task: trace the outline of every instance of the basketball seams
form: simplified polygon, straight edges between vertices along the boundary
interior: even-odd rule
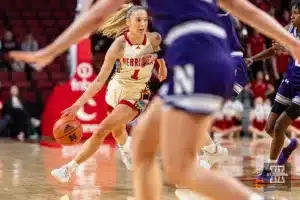
[[[81,126],[81,124],[79,124],[73,131],[65,135],[58,138],[54,137],[57,139],[60,139],[69,135],[77,131]]]
[[[54,130],[52,131],[55,132],[56,132],[56,130],[60,129],[61,125],[62,127],[63,125],[73,121],[78,121],[75,119],[71,119],[73,120],[67,121],[62,124],[57,128]]]

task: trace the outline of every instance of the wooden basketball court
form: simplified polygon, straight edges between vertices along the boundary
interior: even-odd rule
[[[42,146],[35,144],[22,143],[8,140],[0,140],[0,200],[97,200],[101,199],[106,200],[124,200],[131,199],[132,195],[132,190],[131,173],[127,171],[119,158],[119,153],[114,147],[107,145],[100,148],[96,155],[78,169],[77,173],[68,184],[60,184],[53,178],[50,175],[51,170],[64,164],[73,158],[81,145],[61,148]],[[257,141],[247,140],[223,141],[223,146],[228,147],[230,155],[226,161],[216,167],[217,169],[228,175],[236,177],[251,188],[270,197],[284,197],[295,200],[300,199],[300,162],[299,149],[294,152],[290,161],[292,164],[291,177],[286,177],[286,181],[291,180],[291,188],[286,191],[280,191],[280,188],[273,185],[274,191],[267,191],[263,186],[255,185],[255,172],[262,169],[264,161],[267,157],[270,142],[266,139],[256,140]],[[176,188],[165,185],[162,199],[168,200],[174,199],[178,199],[175,194]]]

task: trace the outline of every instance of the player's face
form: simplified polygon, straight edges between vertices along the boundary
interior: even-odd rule
[[[127,22],[127,23],[129,27],[129,31],[135,34],[142,35],[144,35],[146,33],[148,26],[148,16],[146,11],[144,10],[137,10],[132,13]]]
[[[300,10],[294,6],[292,9],[291,14],[291,22],[294,26],[299,27],[300,27]]]

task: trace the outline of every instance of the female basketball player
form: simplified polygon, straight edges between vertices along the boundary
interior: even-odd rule
[[[203,169],[198,169],[195,162],[199,144],[211,124],[212,118],[211,114],[220,108],[224,97],[228,97],[231,93],[233,84],[233,70],[231,66],[231,60],[226,42],[226,34],[220,24],[217,14],[216,0],[188,0],[175,2],[170,0],[161,1],[147,0],[152,15],[154,24],[163,36],[167,45],[166,56],[167,62],[171,69],[170,80],[162,90],[164,100],[156,99],[140,119],[134,138],[134,182],[135,194],[138,200],[146,200],[159,199],[160,185],[159,171],[155,161],[155,153],[160,142],[164,163],[164,168],[170,182],[184,186],[214,199],[261,200],[262,198],[234,180]],[[123,0],[103,0],[97,2],[89,12],[83,15],[76,21],[56,40],[46,48],[36,53],[25,53],[15,52],[10,55],[16,59],[36,63],[41,67],[49,63],[58,55],[67,49],[72,43],[77,42],[84,35],[96,29],[103,21],[108,14],[118,8]],[[221,0],[220,5],[245,22],[252,25],[260,31],[286,45],[297,59],[300,59],[300,43],[286,31],[273,19],[259,10],[246,0]],[[166,109],[162,111],[163,102],[167,105]],[[220,189],[227,185],[226,190]]]
[[[107,89],[106,100],[110,108],[108,117],[102,121],[90,139],[87,140],[83,146],[82,151],[68,164],[52,172],[55,177],[62,182],[68,181],[72,173],[78,165],[82,163],[95,153],[102,143],[107,134],[111,131],[119,144],[125,145],[125,148],[121,148],[121,155],[123,155],[123,160],[128,168],[130,168],[129,158],[125,157],[129,154],[129,146],[126,142],[127,135],[125,127],[128,122],[132,121],[145,107],[148,101],[143,99],[143,94],[146,90],[146,85],[151,76],[154,63],[154,59],[147,63],[143,63],[145,60],[143,56],[151,54],[158,50],[161,40],[159,34],[155,33],[147,33],[148,17],[146,10],[142,7],[138,6],[124,6],[123,8],[111,16],[100,30],[104,36],[113,37],[120,35],[125,31],[125,34],[117,38],[108,51],[103,65],[99,74],[86,91],[71,107],[63,111],[63,115],[75,115],[82,106],[100,90],[107,79],[113,68],[114,62],[119,60],[121,64],[117,72],[110,81]]]
[[[300,116],[300,92],[299,88],[300,84],[300,70],[298,62],[292,58],[291,58],[288,65],[287,76],[282,82],[277,92],[273,106],[266,125],[266,132],[273,138],[269,158],[269,164],[265,166],[261,174],[257,177],[256,182],[259,183],[271,183],[270,169],[270,165],[274,164],[285,165],[292,152],[297,148],[298,144],[297,139],[289,139],[285,136],[288,127]],[[291,24],[286,27],[295,38],[300,38],[299,28],[300,26],[300,2],[295,1],[292,4]],[[271,57],[279,53],[290,53],[285,47],[274,43],[274,46],[248,59],[249,65],[254,61],[263,60]]]

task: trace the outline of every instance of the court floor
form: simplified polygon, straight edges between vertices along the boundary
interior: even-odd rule
[[[61,148],[48,147],[35,144],[22,143],[8,140],[0,140],[0,200],[101,200],[131,200],[132,194],[131,173],[127,171],[119,158],[119,154],[114,147],[107,145],[101,147],[94,157],[89,160],[85,164],[80,166],[76,174],[68,184],[60,184],[50,176],[51,170],[67,162],[74,157],[81,145]],[[294,152],[290,161],[292,166],[291,171],[292,176],[285,177],[285,182],[291,184],[282,185],[274,184],[267,187],[255,185],[255,173],[261,169],[267,157],[270,142],[267,138],[253,141],[244,139],[245,140],[223,141],[222,145],[228,147],[230,155],[223,163],[217,165],[216,170],[219,170],[226,174],[237,178],[253,189],[270,197],[284,197],[295,200],[300,199],[300,158],[299,149]],[[165,185],[162,198],[166,200],[177,199],[174,187]],[[198,199],[206,199],[202,197]]]

